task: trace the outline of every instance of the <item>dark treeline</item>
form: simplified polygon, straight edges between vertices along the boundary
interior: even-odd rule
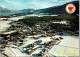
[[[10,16],[0,16],[0,18],[10,18]]]
[[[30,17],[26,18],[26,16],[24,19],[18,20],[21,21],[26,24],[30,26],[32,26],[36,24],[37,23],[46,22],[51,21],[51,17]]]
[[[63,24],[59,24],[55,23],[57,24],[52,23],[48,24],[54,28],[60,30],[58,29],[62,30],[60,29],[64,30],[68,30],[73,31],[79,30],[79,16],[74,15],[70,14],[72,15],[68,14],[66,15],[56,16],[50,17],[52,16],[42,17],[28,17],[26,18],[25,16],[25,18],[18,21],[21,21],[27,25],[32,26],[36,24],[37,23],[41,23],[46,22],[46,23],[51,21],[54,20],[60,21],[65,19],[66,21],[70,21],[70,24],[68,25]]]

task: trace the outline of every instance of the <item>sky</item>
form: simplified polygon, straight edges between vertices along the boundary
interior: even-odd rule
[[[9,9],[14,10],[18,10],[32,8],[40,8],[38,9],[46,8],[54,6],[60,5],[73,1],[78,1],[76,0],[0,0],[0,5],[1,5]]]

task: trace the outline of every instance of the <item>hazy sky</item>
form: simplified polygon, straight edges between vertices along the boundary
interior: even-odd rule
[[[52,6],[61,5],[68,2],[73,1],[78,1],[76,0],[0,0],[0,5],[2,5],[9,9],[13,9],[16,10],[22,9],[33,8],[39,8],[39,9],[43,8],[47,8]]]

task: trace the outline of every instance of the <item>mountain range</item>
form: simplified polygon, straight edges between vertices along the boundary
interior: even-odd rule
[[[12,11],[10,10],[5,7],[1,5],[0,6],[0,13],[10,13]]]
[[[74,1],[70,2],[60,6],[52,7],[44,9],[37,10],[43,13],[47,13],[56,14],[67,14],[66,10],[65,9],[66,5],[70,4],[74,4],[76,8],[75,14],[78,14],[79,12],[79,1]]]
[[[19,13],[24,15],[28,14],[39,13],[43,13],[48,14],[46,13],[51,14],[67,14],[67,13],[65,9],[66,5],[69,4],[74,4],[76,6],[76,10],[74,14],[79,14],[79,1],[71,1],[73,2],[69,2],[65,4],[59,6],[55,6],[43,9],[38,9],[32,8],[28,9],[16,10],[17,11],[7,9],[7,8],[0,5],[0,13],[4,15],[5,14],[6,15],[11,14],[15,15],[13,14],[17,14],[18,16]]]

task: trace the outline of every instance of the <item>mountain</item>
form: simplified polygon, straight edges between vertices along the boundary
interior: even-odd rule
[[[79,14],[79,1],[71,1],[73,2],[66,3],[66,4],[54,7],[54,6],[49,8],[43,9],[41,9],[37,11],[36,12],[40,11],[39,12],[43,13],[56,14],[67,14],[66,10],[65,9],[66,5],[72,3],[70,4],[74,4],[76,6],[76,10],[74,14]]]
[[[21,10],[21,12],[26,13],[32,12],[30,13],[32,13],[36,11],[37,10],[39,9],[36,8],[28,8],[30,9],[25,9]]]
[[[69,2],[65,4],[59,6],[55,6],[43,9],[32,8],[19,10],[10,10],[5,7],[1,5],[0,6],[0,15],[9,15],[14,16],[12,15],[21,16],[19,15],[23,16],[21,15],[32,14],[38,13],[51,14],[67,14],[66,10],[65,9],[66,5],[72,3],[70,4],[74,4],[76,6],[76,10],[74,14],[80,15],[79,14],[79,1],[71,1],[73,2]]]
[[[0,6],[0,16],[9,16],[7,15],[11,14],[11,10],[10,10],[5,7],[1,5]]]
[[[11,11],[5,7],[1,5],[0,6],[0,13],[10,13]]]

